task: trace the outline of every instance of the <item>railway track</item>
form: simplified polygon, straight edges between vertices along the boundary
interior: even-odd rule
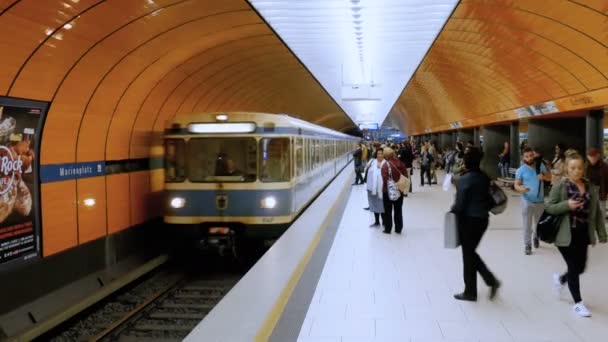
[[[233,286],[237,283],[241,276],[236,274],[216,274],[191,276],[184,273],[160,272],[131,289],[120,294],[86,314],[76,322],[57,334],[43,337],[45,341],[54,341],[58,342],[69,341],[145,341],[158,342],[181,341],[213,308]]]

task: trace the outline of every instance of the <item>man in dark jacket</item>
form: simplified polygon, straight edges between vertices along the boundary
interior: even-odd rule
[[[463,264],[463,275],[465,286],[464,292],[453,296],[456,300],[477,301],[477,272],[479,272],[485,282],[490,288],[490,300],[495,298],[500,283],[488,268],[477,253],[476,249],[488,227],[489,219],[488,213],[491,208],[489,191],[490,181],[489,177],[480,170],[481,152],[477,147],[468,147],[464,155],[465,174],[457,182],[457,188],[456,199],[451,210],[457,217],[459,237],[462,246]]]
[[[356,177],[355,183],[351,184],[353,185],[357,185],[364,184],[364,181],[362,173],[363,173],[364,166],[362,158],[363,156],[363,144],[360,144],[358,149],[353,153],[354,165]]]
[[[400,160],[405,166],[407,168],[408,176],[412,175],[412,171],[414,158],[414,154],[411,146],[409,142],[405,142],[402,149],[400,150],[399,154],[399,158]],[[412,193],[412,184],[410,181],[410,184],[409,193]]]
[[[587,153],[587,159],[588,161],[586,169],[586,176],[590,181],[593,184],[599,187],[600,202],[600,206],[602,210],[602,217],[606,218],[606,202],[608,198],[608,165],[602,160],[600,150],[597,148],[590,148]]]

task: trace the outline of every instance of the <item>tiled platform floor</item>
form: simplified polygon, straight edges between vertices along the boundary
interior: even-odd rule
[[[565,266],[555,246],[544,245],[531,256],[524,255],[519,212],[519,197],[511,197],[508,210],[500,216],[491,216],[490,230],[486,233],[478,251],[503,284],[498,298],[494,303],[487,300],[487,289],[479,277],[479,301],[475,303],[458,302],[451,296],[463,289],[461,251],[443,248],[442,220],[453,199],[453,193],[442,192],[441,185],[419,188],[415,182],[414,194],[404,200],[405,235],[382,234],[379,228],[368,228],[373,219],[371,214],[363,209],[367,204],[365,185],[354,188],[299,336],[299,341],[347,342],[374,341],[523,341],[558,341],[563,342],[590,341],[608,341],[608,245],[601,245],[590,249],[588,268],[581,281],[583,298],[593,314],[593,318],[581,318],[572,313],[572,300],[566,288],[560,301],[551,295],[551,276],[553,272],[564,270]]]

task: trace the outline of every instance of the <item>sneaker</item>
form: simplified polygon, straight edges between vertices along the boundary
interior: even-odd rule
[[[526,255],[530,255],[532,254],[532,250],[531,246],[526,246],[525,249],[525,253]]]
[[[553,276],[553,290],[555,297],[560,298],[565,284],[561,283],[560,276],[558,273],[554,273]]]
[[[583,302],[578,302],[580,303],[575,304],[573,308],[573,311],[582,317],[591,317],[591,313],[590,312],[586,307]]]
[[[539,239],[536,235],[533,240],[535,250],[536,249],[540,248],[539,247]]]

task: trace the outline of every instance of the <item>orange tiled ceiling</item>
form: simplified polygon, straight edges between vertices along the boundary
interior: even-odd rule
[[[11,0],[0,0],[0,25],[4,33],[0,36],[0,95],[48,101],[53,101],[45,123],[41,155],[42,164],[148,157],[155,132],[161,132],[166,120],[180,113],[215,111],[246,110],[290,114],[339,130],[353,128],[352,122],[281,42],[245,0]]]
[[[459,4],[406,88],[392,109],[390,115],[403,131],[413,134],[450,129],[449,123],[462,122],[470,126],[518,118],[513,109],[552,100],[573,99],[567,103],[577,103],[574,97],[585,98],[584,105],[595,107],[608,104],[608,0],[463,0]],[[572,108],[558,104],[556,108],[563,110]]]

